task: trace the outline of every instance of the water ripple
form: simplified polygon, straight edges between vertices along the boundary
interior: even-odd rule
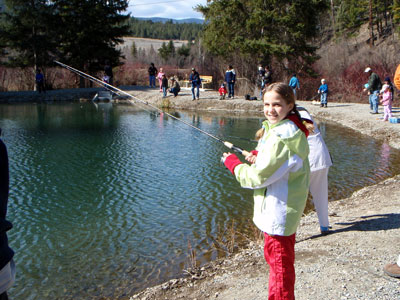
[[[116,107],[98,107],[82,104],[55,105],[22,105],[17,109],[12,105],[0,106],[0,125],[4,131],[4,139],[9,148],[11,183],[9,210],[8,216],[15,225],[9,236],[10,242],[16,253],[15,257],[18,267],[18,281],[10,292],[14,299],[95,299],[111,297],[118,299],[139,289],[179,275],[187,265],[189,244],[196,250],[198,260],[202,262],[218,257],[219,253],[214,250],[213,244],[234,220],[238,231],[248,231],[253,207],[251,191],[241,189],[230,173],[220,163],[221,154],[227,151],[222,144],[181,123],[164,116],[150,115],[146,112],[124,112]],[[381,143],[365,138],[343,128],[321,122],[320,127],[333,156],[334,164],[329,173],[329,200],[345,198],[354,190],[396,174],[399,168],[399,152]],[[229,118],[181,112],[182,119],[216,136],[229,139],[233,136],[251,138],[260,125],[260,119]],[[256,145],[242,139],[235,139],[239,147],[250,150]]]

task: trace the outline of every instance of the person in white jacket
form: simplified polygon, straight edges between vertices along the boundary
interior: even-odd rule
[[[307,138],[310,150],[308,158],[310,165],[310,185],[309,190],[312,196],[314,205],[318,216],[321,234],[325,234],[329,233],[328,203],[328,174],[330,166],[332,166],[332,160],[328,149],[323,139],[316,123],[307,110],[303,107],[298,106],[297,108],[302,118],[313,122],[314,128],[313,132]]]

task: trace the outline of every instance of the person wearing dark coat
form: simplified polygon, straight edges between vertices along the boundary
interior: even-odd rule
[[[158,72],[157,68],[154,65],[154,63],[151,63],[149,69],[148,67],[149,81],[149,87],[151,88],[155,88],[155,83],[156,75]]]
[[[7,291],[13,283],[15,279],[15,267],[13,259],[14,251],[9,247],[8,242],[7,231],[12,228],[12,223],[6,220],[7,209],[9,190],[9,170],[7,149],[3,141],[0,138],[0,300],[8,300]]]
[[[199,74],[194,67],[192,70],[190,76],[189,75],[189,80],[191,83],[192,89],[191,87],[192,95],[192,100],[196,100],[196,98],[199,99],[199,91],[201,83],[200,75]],[[196,92],[195,94],[195,90],[196,88]]]
[[[228,98],[234,98],[234,87],[236,79],[236,74],[232,66],[233,65],[229,65],[228,69],[225,74],[225,82],[227,82],[228,88]]]

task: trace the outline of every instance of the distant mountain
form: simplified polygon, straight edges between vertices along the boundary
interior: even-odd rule
[[[204,20],[203,19],[195,18],[175,19],[164,18],[156,17],[147,18],[145,17],[135,17],[135,19],[142,20],[150,20],[153,22],[160,22],[165,23],[168,21],[172,20],[173,23],[177,24],[186,23],[190,23],[203,24],[204,22]]]

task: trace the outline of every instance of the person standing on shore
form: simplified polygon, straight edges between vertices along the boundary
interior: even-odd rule
[[[164,73],[162,76],[162,81],[161,85],[163,94],[163,98],[167,97],[168,85],[168,79]]]
[[[389,84],[385,83],[382,87],[381,91],[380,92],[382,98],[380,102],[384,107],[384,114],[383,121],[388,121],[388,119],[392,117],[392,92]]]
[[[319,106],[323,107],[327,107],[327,103],[328,89],[328,85],[326,83],[325,79],[322,79],[321,82],[321,84],[318,90],[318,94],[320,94],[320,99],[321,105]]]
[[[310,151],[308,158],[310,165],[310,185],[309,189],[312,196],[313,203],[316,210],[319,222],[321,235],[329,234],[330,226],[329,227],[328,200],[328,174],[330,166],[332,166],[332,160],[329,151],[315,122],[307,110],[303,107],[298,106],[297,109],[299,112],[302,119],[307,120],[313,124],[313,129],[310,133],[307,139],[309,145]]]
[[[386,264],[384,267],[384,272],[391,277],[400,278],[400,253],[399,255],[396,263]],[[400,90],[400,64],[399,64],[395,72],[394,79],[394,83],[397,89]]]
[[[309,148],[307,140],[308,131],[302,122],[299,113],[296,108],[293,90],[285,83],[274,83],[267,87],[264,96],[264,114],[266,118],[261,129],[256,134],[259,139],[258,146],[245,159],[253,165],[243,164],[235,154],[223,153],[222,160],[227,168],[235,177],[242,187],[254,190],[254,212],[253,221],[258,228],[264,232],[264,256],[270,267],[269,274],[269,299],[281,299],[294,300],[295,274],[295,235],[307,200],[309,181],[309,164],[308,160]]]
[[[196,100],[196,98],[199,99],[199,91],[201,83],[200,75],[199,74],[195,69],[196,68],[192,68],[191,75],[190,73],[189,80],[191,83],[192,89],[191,87],[192,96],[192,100]],[[196,90],[196,95],[195,92],[195,88]]]
[[[271,84],[273,81],[272,76],[272,72],[269,66],[267,64],[265,67],[264,84],[264,88]]]
[[[380,79],[378,75],[374,72],[372,70],[370,67],[367,67],[364,72],[369,74],[368,88],[365,88],[364,91],[368,91],[369,99],[370,106],[372,111],[371,114],[378,114],[379,96],[379,92],[382,86],[381,80]]]
[[[108,84],[113,85],[113,71],[109,60],[106,60],[105,62],[104,73],[106,77],[107,75],[108,79],[107,83],[110,83]]]
[[[40,69],[37,69],[35,77],[35,81],[37,90],[39,93],[44,92],[45,92],[44,76]]]
[[[234,87],[236,79],[236,74],[232,66],[233,65],[229,65],[227,70],[225,74],[225,82],[227,83],[228,87],[228,98],[234,98]]]
[[[261,64],[258,69],[258,79],[260,86],[260,100],[262,100],[262,96],[265,85],[265,69]]]
[[[289,85],[292,89],[296,100],[297,93],[296,92],[299,88],[300,90],[300,84],[296,74],[293,74],[293,75],[289,82]]]
[[[155,77],[157,73],[157,69],[154,65],[154,63],[151,63],[149,69],[148,67],[149,81],[149,87],[151,88],[155,88]]]
[[[12,228],[12,224],[6,220],[7,208],[9,192],[9,170],[7,149],[3,141],[0,138],[0,300],[8,300],[7,291],[15,281],[15,265],[13,259],[14,254],[13,250],[9,247],[7,234],[6,232]]]
[[[162,83],[163,75],[165,75],[164,71],[163,73],[163,69],[161,66],[157,75],[158,83],[159,81],[160,92],[164,91],[162,89]]]

